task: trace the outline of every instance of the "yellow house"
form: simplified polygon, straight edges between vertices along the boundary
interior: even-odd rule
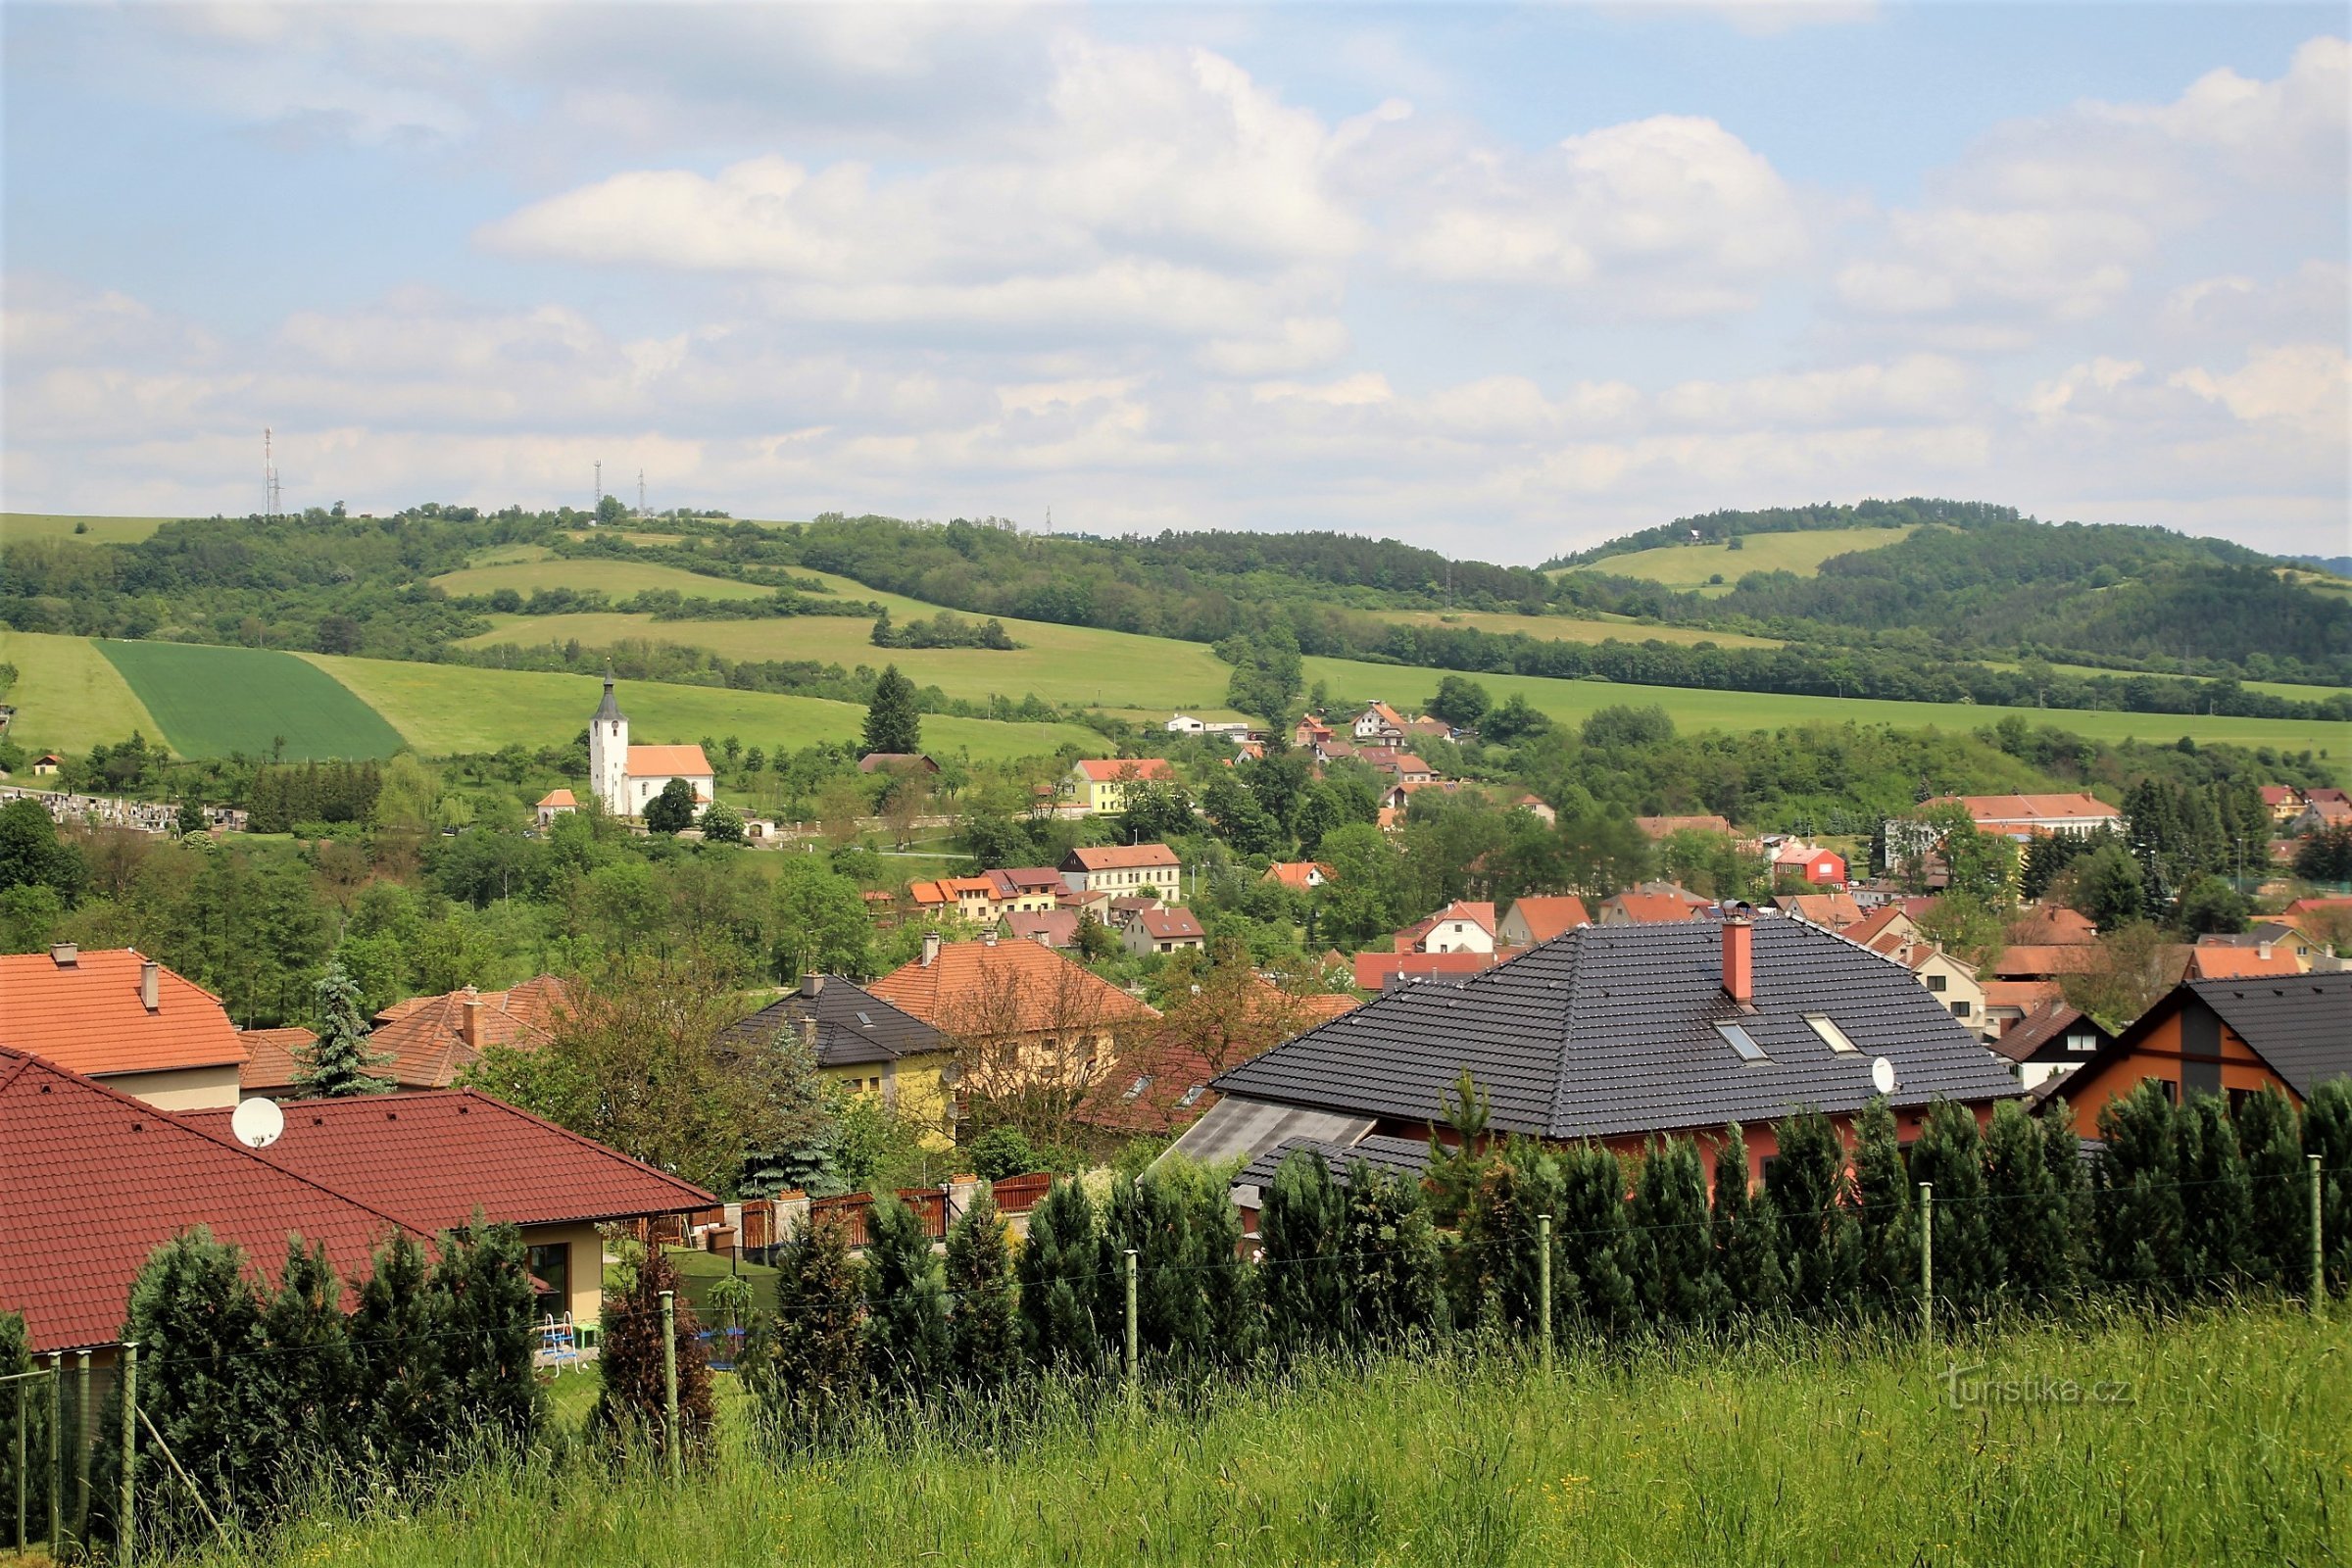
[[[925,1147],[944,1150],[954,1144],[955,1053],[951,1042],[937,1030],[844,977],[805,974],[799,989],[729,1026],[720,1037],[721,1050],[755,1051],[787,1034],[805,1043],[812,1052],[820,1077],[853,1093],[873,1096],[906,1121],[922,1128]]]
[[[1126,810],[1131,785],[1141,782],[1174,783],[1177,778],[1170,763],[1162,759],[1100,759],[1075,761],[1070,775],[1074,798],[1087,814],[1114,814]]]

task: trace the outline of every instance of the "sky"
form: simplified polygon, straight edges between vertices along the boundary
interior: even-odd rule
[[[2158,524],[2293,554],[2352,550],[2352,371],[2347,365],[2347,14],[2344,6],[1764,3],[1518,6],[34,5],[1,7],[0,500],[9,510],[172,514],[259,510],[267,425],[288,506],[591,505],[598,483],[626,500],[785,519],[831,512],[980,517],[1107,535],[1173,528],[1331,528],[1400,538],[1469,558],[1532,564],[1629,530],[1713,510],[1924,495],[2012,504],[2043,518]]]

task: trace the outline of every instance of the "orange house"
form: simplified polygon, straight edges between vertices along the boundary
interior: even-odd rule
[[[2074,1073],[2050,1080],[2036,1091],[2033,1103],[2061,1094],[2069,1101],[2079,1134],[2096,1137],[2098,1112],[2109,1101],[2128,1096],[2146,1079],[2161,1083],[2176,1103],[2193,1092],[2237,1099],[2267,1087],[2278,1087],[2298,1107],[2322,1081],[2352,1074],[2352,971],[2336,973],[2183,982]]]

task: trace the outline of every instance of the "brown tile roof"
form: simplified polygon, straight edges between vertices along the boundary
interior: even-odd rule
[[[576,808],[578,804],[572,791],[567,788],[558,788],[545,795],[535,804],[540,808]]]
[[[367,1277],[372,1245],[403,1227],[388,1212],[264,1162],[244,1148],[47,1061],[0,1048],[0,1147],[7,1151],[8,1179],[0,1182],[0,1300],[24,1313],[34,1349],[101,1346],[119,1339],[131,1282],[155,1247],[201,1223],[216,1239],[243,1247],[264,1278],[275,1279],[292,1234],[323,1247],[346,1281]]]
[[[2064,944],[2052,946],[2011,945],[2003,950],[1992,965],[1992,973],[2000,979],[2034,979],[2086,972],[2097,966],[2101,951],[2095,945]]]
[[[1122,1054],[1115,1067],[1092,1084],[1074,1114],[1081,1121],[1114,1130],[1159,1134],[1178,1132],[1210,1109],[1220,1097],[1206,1086],[1220,1068],[1194,1045],[1159,1029],[1138,1040]],[[1249,987],[1246,1008],[1251,1027],[1264,1025],[1262,1035],[1235,1039],[1236,1052],[1222,1065],[1232,1067],[1301,1032],[1353,1009],[1359,1004],[1351,997],[1328,994],[1292,995],[1259,978]]]
[[[1136,914],[1135,921],[1148,939],[1155,942],[1204,939],[1204,930],[1190,908],[1175,906],[1142,910]]]
[[[1785,911],[1831,930],[1840,932],[1861,924],[1865,917],[1864,912],[1851,895],[1840,893],[1787,896],[1777,901]]]
[[[2121,820],[2121,810],[2084,792],[1940,797],[1925,802],[1922,810],[1958,804],[1979,823],[2005,823],[2037,820]]]
[[[1613,896],[1602,903],[1603,911],[1615,907],[1632,923],[1681,922],[1694,918],[1702,906],[1684,897],[1671,894],[1629,892]]]
[[[1353,961],[1353,982],[1360,991],[1380,991],[1394,976],[1414,980],[1474,974],[1500,962],[1505,954],[1458,953],[1367,952],[1357,955]]]
[[[1875,946],[1879,937],[1899,918],[1905,918],[1905,912],[1899,903],[1882,906],[1864,915],[1860,921],[1842,929],[1839,933],[1852,941],[1868,946]]]
[[[1692,830],[1715,833],[1730,836],[1735,831],[1729,820],[1720,815],[1706,814],[1702,815],[1676,815],[1639,816],[1635,818],[1636,826],[1652,840],[1662,840],[1678,831]]]
[[[867,989],[893,1005],[946,1033],[1021,1032],[1127,1022],[1159,1017],[1158,1011],[1058,954],[1031,941],[943,943],[932,963],[911,962],[875,982]]]
[[[393,1058],[378,1069],[404,1089],[444,1089],[488,1047],[503,1047],[529,1050],[546,1044],[561,1021],[567,1000],[566,983],[555,975],[542,975],[507,991],[479,993],[470,988],[435,996],[408,999],[380,1011],[368,1039],[370,1049]],[[474,1040],[466,1039],[467,1003],[478,1003]]]
[[[2063,906],[2043,906],[2024,914],[2010,926],[2015,940],[2026,945],[2060,946],[2092,944],[2098,940],[2096,924],[2076,910]]]
[[[1052,949],[1068,949],[1075,945],[1081,916],[1076,909],[1056,908],[1052,910],[1011,912],[1004,915],[1001,922],[1008,939],[1036,942]]]
[[[2275,948],[2266,956],[2259,949],[2233,946],[2212,946],[2201,943],[2192,949],[2186,978],[2197,980],[2219,980],[2299,975],[2302,971],[2294,954],[2286,948]]]
[[[305,1027],[288,1027],[239,1031],[238,1039],[248,1052],[249,1061],[239,1069],[239,1089],[244,1096],[277,1096],[292,1090],[299,1067],[298,1054],[316,1042],[316,1033]]]
[[[132,949],[78,951],[70,963],[61,963],[48,953],[0,956],[0,1046],[43,1056],[73,1071],[98,1076],[243,1063],[247,1054],[220,1000],[166,966],[158,969],[159,1008],[149,1013],[141,1000],[142,956]]]
[[[2031,1012],[2051,1003],[2063,1001],[2063,994],[2058,982],[2051,980],[1994,980],[1982,981],[1986,1008],[2017,1007],[2023,1012]]]
[[[282,1105],[284,1133],[256,1155],[269,1164],[336,1192],[359,1198],[419,1231],[436,1232],[468,1223],[477,1207],[492,1223],[552,1224],[671,1213],[710,1206],[718,1200],[702,1189],[475,1090],[444,1091],[291,1102]],[[232,1112],[226,1108],[184,1112],[182,1122],[226,1138]]]
[[[2084,1020],[2084,1015],[2060,999],[2044,1002],[2021,1017],[1990,1044],[1995,1053],[2012,1061],[2024,1062],[2079,1021],[2084,1021],[2086,1029],[2097,1030],[2097,1026]],[[2105,1031],[2098,1031],[2103,1042]]]
[[[1180,863],[1176,853],[1163,842],[1138,845],[1078,848],[1069,852],[1069,860],[1075,862],[1073,868],[1091,873],[1102,870],[1175,866]]]

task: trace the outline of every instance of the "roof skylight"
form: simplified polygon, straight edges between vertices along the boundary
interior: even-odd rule
[[[1735,1023],[1718,1023],[1714,1026],[1743,1062],[1760,1062],[1768,1059],[1766,1053],[1742,1025]]]
[[[1858,1049],[1855,1044],[1830,1016],[1820,1013],[1805,1014],[1806,1021],[1818,1036],[1836,1053],[1855,1053]]]

